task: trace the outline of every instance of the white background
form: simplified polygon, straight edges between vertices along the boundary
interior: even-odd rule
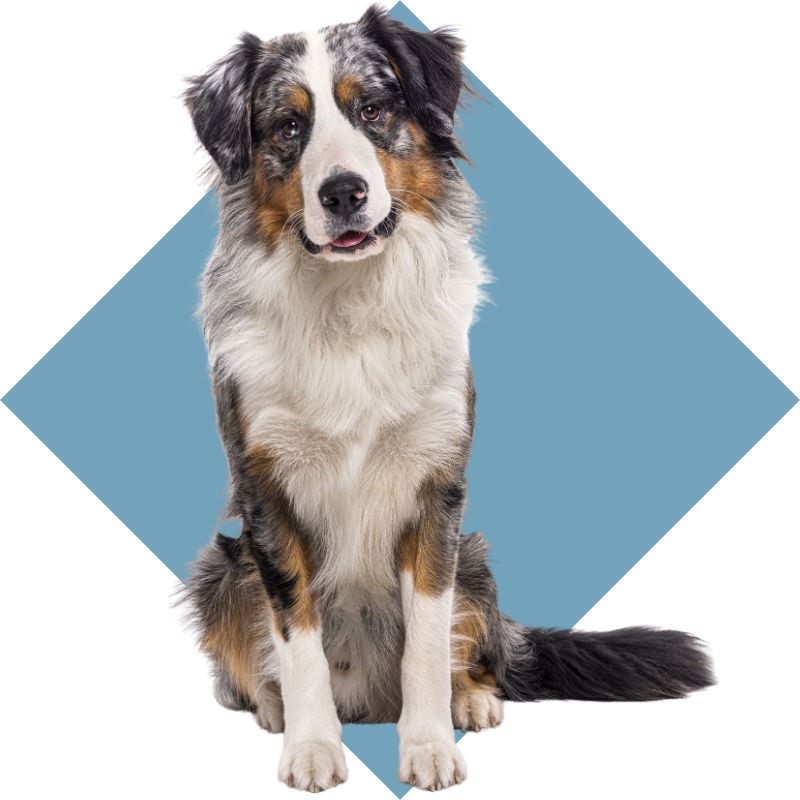
[[[796,393],[800,392],[798,78],[800,28],[793,3],[514,3],[412,2],[408,4],[429,26],[456,22],[467,42],[467,65]],[[2,514],[2,795],[9,798],[300,797],[275,780],[280,739],[260,731],[246,715],[224,711],[212,701],[206,665],[168,604],[174,576],[4,408],[0,407]],[[267,37],[358,17],[364,3],[140,3],[123,12],[118,4],[19,4],[5,12],[0,51],[3,80],[3,260],[0,293],[0,394],[5,393],[170,227],[203,193],[197,174],[203,162],[179,96],[182,76],[199,71],[225,51],[243,28]],[[684,701],[636,705],[551,703],[510,706],[502,728],[464,738],[470,778],[446,797],[604,798],[797,797],[797,777],[797,538],[800,531],[800,411],[793,410],[584,619],[581,626],[605,628],[645,622],[691,630],[712,643],[720,686]],[[349,753],[350,779],[335,798],[389,798],[394,796]]]

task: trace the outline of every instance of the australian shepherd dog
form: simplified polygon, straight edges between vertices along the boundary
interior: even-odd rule
[[[422,789],[441,789],[464,780],[467,771],[453,729],[476,731],[500,724],[504,702],[565,698],[596,700],[645,700],[680,697],[713,681],[707,657],[697,639],[681,632],[636,628],[600,633],[533,629],[500,613],[482,534],[460,535],[475,408],[468,335],[488,274],[475,250],[476,200],[456,164],[462,155],[453,121],[465,81],[461,42],[447,29],[418,33],[373,6],[358,21],[266,41],[248,33],[204,74],[190,80],[185,99],[200,141],[212,158],[220,207],[220,233],[204,274],[200,312],[208,353],[219,429],[231,470],[229,517],[242,520],[238,539],[217,534],[195,563],[184,594],[202,647],[213,663],[216,697],[225,707],[250,711],[267,731],[285,733],[278,777],[291,786],[317,792],[347,779],[341,736],[342,722],[396,722],[400,739],[399,778]]]

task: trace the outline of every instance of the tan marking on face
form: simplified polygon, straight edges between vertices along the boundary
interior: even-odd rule
[[[285,105],[289,108],[295,110],[307,118],[310,114],[311,108],[311,100],[308,92],[303,86],[295,85],[290,88],[286,94]]]
[[[375,149],[383,171],[388,192],[399,201],[403,210],[433,219],[435,206],[441,192],[441,175],[424,134],[415,123],[407,123],[406,127],[416,144],[416,153],[410,157],[401,157],[388,153],[381,149]]]
[[[337,101],[341,107],[348,108],[362,95],[362,83],[358,78],[352,75],[347,75],[335,80],[334,93]]]
[[[277,478],[275,458],[268,448],[260,446],[249,449],[246,457],[247,471],[256,480],[259,490],[270,496],[275,505],[274,524],[270,532],[275,545],[277,567],[295,581],[289,610],[273,609],[278,622],[274,628],[282,635],[287,622],[292,629],[309,630],[318,628],[320,623],[315,596],[310,587],[315,573],[315,569],[309,543],[300,531],[287,497]]]
[[[255,160],[253,187],[256,203],[256,220],[259,231],[272,246],[276,245],[289,219],[297,214],[299,218],[303,208],[303,195],[299,167],[295,167],[284,180],[268,180],[264,173],[261,156],[257,153]]]

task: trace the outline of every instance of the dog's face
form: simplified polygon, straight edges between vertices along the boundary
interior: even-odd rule
[[[253,195],[257,232],[273,247],[283,238],[300,242],[309,253],[329,260],[356,259],[379,252],[396,226],[399,215],[408,213],[434,217],[442,189],[443,171],[460,152],[453,131],[453,118],[463,81],[460,41],[447,32],[416,33],[372,6],[360,20],[309,34],[287,35],[265,42],[250,34],[204,75],[193,79],[185,97],[199,138],[214,159],[226,184],[243,184]]]

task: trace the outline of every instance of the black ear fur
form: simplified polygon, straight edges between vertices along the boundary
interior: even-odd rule
[[[263,57],[263,43],[256,35],[243,33],[238,43],[203,75],[188,79],[189,87],[184,94],[184,100],[189,110],[199,139],[219,167],[225,181],[229,184],[235,183],[243,177],[249,168],[252,160],[251,101],[253,85],[258,66]]]
[[[373,4],[361,18],[360,23],[368,36],[386,52],[397,74],[411,112],[426,131],[435,150],[445,156],[464,157],[453,130],[455,112],[465,80],[462,56],[464,43],[447,28],[438,28],[430,32],[418,32],[389,16],[387,11]]]

